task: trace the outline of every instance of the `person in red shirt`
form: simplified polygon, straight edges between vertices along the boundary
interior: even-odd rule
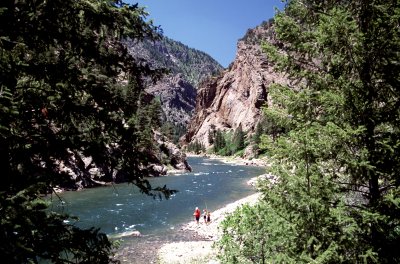
[[[197,207],[196,208],[193,214],[198,225],[200,217],[201,213],[200,209]]]

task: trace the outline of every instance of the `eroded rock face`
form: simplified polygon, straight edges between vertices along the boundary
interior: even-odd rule
[[[257,123],[261,116],[261,110],[262,106],[267,104],[268,96],[268,87],[275,82],[282,83],[285,79],[279,74],[274,71],[266,56],[262,51],[260,42],[263,40],[274,42],[272,27],[268,22],[256,28],[248,31],[245,37],[238,42],[236,58],[229,68],[222,73],[219,77],[209,79],[201,84],[198,90],[198,96],[196,102],[195,114],[190,123],[188,131],[184,139],[184,143],[189,143],[197,140],[209,148],[208,135],[209,131],[214,128],[219,129],[224,131],[237,128],[240,124],[243,130],[248,134],[253,132]]]
[[[146,61],[150,68],[157,69],[168,69],[170,73],[160,80],[155,85],[150,83],[145,91],[161,99],[162,107],[166,121],[170,122],[176,125],[182,125],[186,127],[193,114],[196,103],[196,90],[198,83],[210,76],[214,75],[221,71],[223,67],[209,55],[201,51],[189,47],[177,41],[172,40],[167,37],[161,39],[156,41],[146,40],[139,42],[128,40],[125,41],[130,53],[137,59]]]
[[[183,124],[186,126],[189,122],[194,110],[196,102],[195,100],[197,92],[195,88],[188,82],[184,78],[181,73],[174,75],[170,75],[165,77],[154,85],[153,85],[146,89],[147,92],[160,99],[162,108],[166,118],[166,121],[176,124]]]
[[[63,185],[56,187],[62,190],[76,190],[106,185],[113,183],[120,183],[129,181],[128,177],[124,173],[117,170],[113,171],[112,175],[106,175],[100,170],[99,165],[94,162],[92,157],[87,157],[80,153],[69,152],[70,156],[67,163],[60,161],[55,161],[55,164],[61,172],[63,172],[65,177],[65,181]],[[167,175],[168,171],[171,169],[182,172],[191,171],[191,168],[186,159],[186,155],[174,143],[170,141],[158,131],[153,131],[154,141],[156,146],[154,150],[145,150],[140,154],[146,156],[148,163],[146,164],[141,164],[139,168],[144,175],[154,177]]]
[[[156,131],[155,130],[154,137],[154,138],[158,145],[160,150],[159,159],[160,163],[166,163],[161,161],[163,160],[161,159],[167,159],[167,164],[171,165],[175,170],[186,171],[191,171],[191,168],[186,159],[186,154],[173,143],[160,133]]]

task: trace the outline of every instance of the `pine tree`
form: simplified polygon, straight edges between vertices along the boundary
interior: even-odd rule
[[[261,136],[263,133],[263,128],[261,122],[257,123],[254,135],[253,136],[253,140],[254,144],[259,145],[261,142]]]
[[[188,151],[191,152],[195,153],[196,154],[204,153],[205,152],[205,148],[203,144],[197,140],[195,140],[195,141],[189,144],[188,147]]]
[[[240,124],[235,131],[232,140],[232,153],[236,153],[237,151],[242,150],[245,148],[245,134],[242,129],[242,127]]]
[[[214,144],[215,136],[215,131],[210,129],[208,133],[208,142],[210,145]]]
[[[221,150],[225,148],[226,144],[225,138],[223,132],[221,130],[217,129],[215,133],[215,139],[214,146],[213,148],[215,153],[217,153]]]
[[[161,106],[161,101],[157,98],[156,98],[152,100],[146,109],[148,113],[147,113],[150,118],[151,126],[152,127],[155,129],[159,129],[161,127],[162,121],[162,116],[163,114]]]
[[[153,190],[144,179],[139,166],[144,159],[138,150],[137,114],[144,77],[159,74],[150,69],[145,63],[136,61],[129,53],[121,41],[128,37],[137,40],[158,37],[158,29],[146,21],[146,13],[143,8],[126,4],[118,0],[84,0],[21,1],[5,0],[0,3],[0,163],[2,178],[0,182],[0,240],[8,242],[0,245],[1,260],[6,263],[36,263],[42,260],[58,263],[70,262],[89,263],[108,263],[113,246],[106,236],[95,229],[81,230],[65,222],[68,216],[49,212],[41,198],[44,193],[51,192],[53,187],[63,182],[65,174],[60,168],[59,163],[74,165],[81,180],[93,183],[80,156],[89,156],[104,175],[111,178],[115,172],[121,173],[148,193]]]
[[[170,122],[166,122],[162,125],[161,130],[164,136],[165,135],[167,138],[172,139],[173,139],[175,131],[174,132],[174,127],[172,123]]]
[[[263,45],[269,60],[274,63],[277,69],[286,73],[291,81],[289,85],[275,85],[268,91],[276,106],[266,110],[266,118],[276,122],[276,126],[284,128],[283,132],[273,137],[263,137],[271,157],[272,165],[269,172],[277,177],[274,183],[266,181],[262,186],[264,196],[260,205],[249,213],[243,209],[225,222],[221,247],[226,251],[222,258],[228,262],[239,263],[240,259],[250,262],[273,263],[277,262],[286,263],[399,263],[400,255],[396,248],[400,241],[400,211],[399,166],[400,136],[399,123],[400,117],[399,62],[400,34],[399,29],[400,5],[398,1],[294,1],[287,1],[286,9],[275,16],[276,43]],[[258,215],[264,224],[253,229],[248,217],[250,213]],[[252,238],[261,232],[268,242],[262,245]],[[255,249],[260,249],[264,256],[261,260]]]
[[[187,130],[186,126],[183,124],[176,124],[174,128],[174,132],[173,141],[175,144],[178,144],[181,137],[185,135]]]

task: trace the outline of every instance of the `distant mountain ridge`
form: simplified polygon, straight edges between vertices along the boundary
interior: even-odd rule
[[[181,130],[185,130],[188,123],[191,118],[194,111],[197,92],[197,86],[204,80],[221,72],[223,68],[218,62],[209,55],[204,52],[191,48],[179,42],[164,36],[162,39],[156,41],[146,40],[140,42],[126,41],[130,52],[137,58],[142,59],[148,63],[152,69],[163,68],[169,70],[170,73],[155,84],[150,84],[145,91],[160,99],[165,118],[164,122],[169,122],[175,126],[179,126]]]
[[[202,51],[188,47],[188,46],[178,41],[175,41],[165,36],[160,40],[155,41],[149,40],[145,40],[141,42],[128,42],[128,46],[135,57],[141,58],[149,62],[152,68],[165,68],[170,70],[172,75],[181,74],[185,80],[195,87],[197,87],[200,82],[208,77],[218,74],[223,68],[218,62],[209,55]]]

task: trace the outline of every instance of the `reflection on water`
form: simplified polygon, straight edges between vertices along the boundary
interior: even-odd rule
[[[113,236],[120,236],[126,234],[130,234],[134,231],[139,231],[144,237],[162,234],[173,237],[180,225],[191,220],[194,207],[207,208],[212,211],[218,209],[226,204],[251,194],[255,191],[246,184],[247,180],[264,172],[264,168],[245,166],[237,166],[199,157],[190,157],[188,160],[193,169],[193,172],[169,176],[149,179],[153,186],[162,186],[166,184],[168,188],[179,190],[168,200],[158,200],[142,194],[135,186],[128,184],[120,184],[113,187],[103,187],[74,192],[68,192],[61,194],[63,201],[54,201],[52,209],[66,212],[79,217],[76,225],[83,228],[88,228],[93,226],[101,228],[101,231]]]

